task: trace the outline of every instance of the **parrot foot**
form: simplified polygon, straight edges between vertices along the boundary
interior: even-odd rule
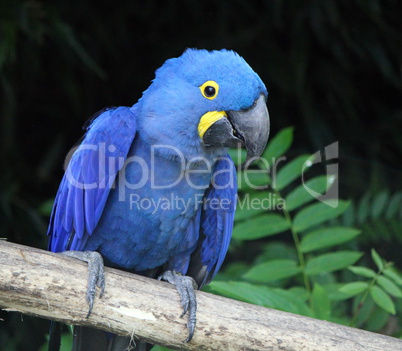
[[[99,297],[101,298],[104,294],[105,286],[104,265],[102,256],[98,252],[92,251],[65,251],[60,254],[77,259],[88,263],[88,285],[86,293],[86,300],[89,306],[89,310],[86,318],[88,318],[91,314],[94,302],[96,290],[96,286],[100,288],[100,293]]]
[[[189,316],[187,326],[189,333],[187,339],[183,342],[190,342],[194,334],[196,322],[196,315],[197,305],[195,291],[198,287],[194,279],[188,276],[184,276],[174,271],[166,271],[157,279],[163,280],[175,285],[176,288],[180,296],[181,302],[183,308],[183,312],[180,316],[181,319],[187,312]]]

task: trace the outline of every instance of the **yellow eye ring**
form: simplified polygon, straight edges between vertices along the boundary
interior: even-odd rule
[[[206,82],[202,84],[199,88],[201,92],[202,95],[206,98],[210,100],[212,100],[216,98],[218,94],[219,90],[219,85],[214,81],[206,81]]]

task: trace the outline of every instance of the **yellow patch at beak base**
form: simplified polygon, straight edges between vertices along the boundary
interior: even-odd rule
[[[200,138],[202,138],[207,130],[217,121],[222,118],[228,117],[227,116],[227,114],[223,111],[212,111],[208,112],[202,116],[198,125],[198,131]]]

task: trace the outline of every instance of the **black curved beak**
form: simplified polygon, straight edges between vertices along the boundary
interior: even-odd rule
[[[259,157],[265,148],[267,143],[270,129],[269,114],[267,109],[265,96],[262,93],[254,102],[252,106],[246,110],[234,111],[226,111],[227,118],[221,118],[212,124],[205,133],[202,138],[205,145],[235,147],[240,144],[244,145],[247,151],[247,157],[243,165],[249,165],[253,159]]]

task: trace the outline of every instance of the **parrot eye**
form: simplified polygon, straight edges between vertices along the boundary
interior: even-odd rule
[[[219,90],[219,85],[214,81],[207,81],[199,87],[202,95],[206,98],[210,100],[215,99],[218,94]]]
[[[210,86],[206,86],[204,89],[204,93],[207,97],[211,97],[215,95],[215,91],[216,92],[214,87]]]

